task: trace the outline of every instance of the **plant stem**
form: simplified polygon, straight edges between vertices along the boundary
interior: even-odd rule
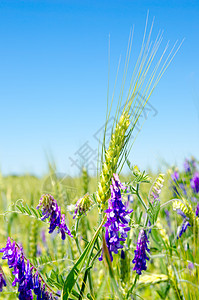
[[[75,223],[75,240],[80,256],[82,252],[79,242],[77,235],[79,223],[79,219],[78,217]]]
[[[95,244],[96,243],[94,243],[90,251],[90,253],[86,264],[86,268],[84,269],[86,269],[83,280],[80,293],[79,298],[79,300],[81,300],[82,299],[86,284],[87,277],[89,277],[90,275],[89,281],[91,281],[92,280],[90,274],[90,270],[89,266],[92,254]],[[94,236],[93,239],[95,239],[96,235],[98,235],[100,230],[103,225],[104,222],[106,218],[106,215],[105,215]],[[93,296],[93,289],[91,284],[90,288],[91,296]],[[95,257],[96,259],[96,256]],[[93,264],[93,261],[92,262]],[[90,283],[89,284],[90,286]]]
[[[144,201],[141,197],[139,193],[139,184],[137,184],[136,190],[136,194],[140,202],[143,206],[144,207],[146,212],[148,211],[148,209]]]

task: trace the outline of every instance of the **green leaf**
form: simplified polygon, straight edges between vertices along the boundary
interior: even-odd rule
[[[21,212],[24,213],[23,208],[22,209],[21,205],[18,205],[16,204],[17,209]]]
[[[133,285],[131,287],[128,291],[127,296],[127,300],[128,298],[132,293],[138,279],[139,279],[139,275],[137,274],[136,274]]]
[[[32,206],[31,209],[31,210],[33,214],[34,214],[36,218],[39,218],[38,213]]]
[[[112,263],[110,258],[109,251],[106,244],[104,235],[103,237],[103,246],[104,254],[104,258],[107,264],[109,271],[111,281],[113,290],[113,293],[117,293],[119,299],[123,299],[123,298],[120,292],[116,281],[114,276],[114,272],[112,267]]]
[[[78,300],[80,296],[80,294],[78,292],[73,289],[71,293],[71,294],[77,298]]]
[[[157,247],[158,245],[159,251],[161,251],[161,245],[162,239],[159,234],[158,231],[159,230],[153,229],[151,231],[151,236],[153,240],[156,244]]]
[[[83,267],[87,257],[88,257],[90,252],[93,247],[98,236],[101,228],[105,219],[104,219],[98,228],[93,238],[86,247],[85,249],[75,264],[72,269],[69,273],[64,283],[63,293],[62,294],[62,298],[63,300],[67,300],[70,295],[73,288],[78,278]]]

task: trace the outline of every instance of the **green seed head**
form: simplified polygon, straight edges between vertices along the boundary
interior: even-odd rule
[[[104,205],[109,198],[110,196],[110,190],[111,178],[113,177],[113,173],[115,173],[117,169],[117,165],[123,148],[126,137],[126,133],[128,128],[130,124],[130,119],[129,121],[130,116],[128,112],[124,111],[121,116],[119,120],[111,137],[111,138],[108,149],[106,150],[105,151],[105,160],[102,166],[102,170],[100,176],[100,180],[98,184],[98,190],[96,194],[96,198],[101,208],[102,204],[104,208]]]

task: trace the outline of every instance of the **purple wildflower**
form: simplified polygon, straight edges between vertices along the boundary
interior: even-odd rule
[[[191,172],[191,168],[190,163],[188,159],[185,159],[184,166],[185,173],[190,173]]]
[[[185,196],[187,196],[187,192],[184,184],[182,183],[180,183],[179,186],[180,188],[183,192]]]
[[[186,217],[183,221],[181,228],[177,237],[178,240],[182,235],[184,232],[185,234],[185,230],[186,231],[188,226],[191,226],[187,219]]]
[[[196,208],[196,216],[199,216],[199,203],[198,201]]]
[[[4,291],[3,290],[3,286],[4,287],[7,285],[4,277],[2,273],[1,274],[1,270],[0,271],[0,292]],[[1,269],[1,267],[0,268]]]
[[[181,217],[186,218],[186,216],[182,210],[181,209],[177,209],[176,211],[178,215],[179,214]]]
[[[38,300],[42,299],[41,298],[41,292],[42,294],[41,287],[41,279],[39,277],[37,271],[34,276],[34,292],[37,297]]]
[[[46,244],[46,240],[45,229],[42,229],[41,233],[41,237],[43,244],[47,245]]]
[[[121,251],[121,258],[124,259],[125,259],[125,253],[123,249]]]
[[[150,220],[149,218],[147,226],[149,227],[152,225]],[[151,233],[152,229],[150,228],[149,231],[149,235]]]
[[[50,227],[49,228],[49,233],[51,233],[57,228],[58,228],[58,232],[61,232],[61,236],[64,241],[66,234],[67,234],[72,237],[72,235],[65,222],[65,216],[63,213],[61,216],[61,209],[62,208],[58,207],[57,202],[53,197],[53,196],[49,194],[44,194],[46,195],[42,195],[42,196],[40,199],[39,206],[38,204],[37,209],[41,207],[43,216],[40,220],[44,220],[49,218]]]
[[[146,232],[142,229],[139,233],[136,250],[133,252],[135,252],[135,256],[132,262],[135,264],[134,268],[132,269],[136,271],[138,275],[141,275],[143,270],[146,270],[147,268],[146,264],[146,260],[149,260],[149,258],[146,253],[146,252],[150,252],[150,250],[148,247],[149,240],[148,240]]]
[[[179,192],[176,185],[178,184],[179,177],[179,173],[176,171],[175,170],[173,174],[171,174],[172,181],[172,185],[173,197],[177,197],[180,196]],[[176,184],[173,184],[174,183]]]
[[[181,195],[180,194],[176,186],[174,186],[176,185],[172,186],[173,192],[173,197],[177,197]]]
[[[61,232],[61,236],[62,240],[65,240],[66,234],[66,233],[70,236],[72,237],[71,233],[67,227],[66,223],[65,222],[65,216],[66,215],[62,214],[60,223],[59,227],[58,232]]]
[[[121,183],[117,174],[113,174],[112,183],[110,187],[111,191],[111,197],[108,201],[108,209],[104,211],[107,215],[107,221],[103,227],[106,227],[105,238],[111,261],[113,261],[112,251],[116,254],[118,253],[118,250],[123,248],[123,245],[119,242],[124,242],[127,237],[127,232],[131,228],[127,226],[130,220],[129,214],[134,210],[126,210],[126,206],[122,202],[121,190],[127,189]],[[103,250],[102,255],[98,260],[102,260],[103,256]]]
[[[194,269],[194,265],[191,261],[188,265],[189,270],[193,270]]]
[[[177,182],[179,179],[179,173],[176,171],[175,170],[173,174],[171,174],[172,181],[173,180],[175,182]]]
[[[199,193],[199,173],[197,172],[193,175],[195,176],[191,179],[190,184],[191,182],[191,188],[193,189],[194,193]]]
[[[8,260],[8,264],[9,268],[13,268],[17,263],[17,255],[18,253],[16,249],[16,245],[15,242],[12,243],[10,238],[8,237],[7,241],[6,246],[5,248],[0,249],[0,252],[4,253],[3,254],[2,259],[6,259]]]
[[[191,157],[190,163],[193,169],[195,170],[197,166],[196,165],[196,161],[194,157]]]
[[[26,267],[23,253],[23,249],[18,247],[15,242],[16,241],[11,242],[10,238],[8,237],[7,243],[5,248],[0,249],[0,252],[4,252],[3,253],[2,259],[7,259],[8,261],[9,268],[13,268],[13,274],[15,278],[12,284],[14,287],[18,282],[18,285],[19,299],[28,300],[32,300],[33,298],[31,290],[32,286],[31,277],[31,271],[29,267],[29,260]]]
[[[190,161],[189,159],[185,159],[184,166],[185,173],[190,173],[194,171],[195,171],[196,167],[196,161],[194,157],[191,157]]]
[[[2,259],[7,259],[8,261],[9,268],[13,268],[13,272],[12,272],[15,277],[13,282],[12,284],[14,287],[17,283],[18,285],[18,291],[19,293],[18,298],[21,300],[32,300],[33,298],[33,292],[32,294],[33,290],[36,296],[37,294],[37,300],[42,299],[53,299],[51,295],[46,291],[45,292],[46,298],[41,298],[41,280],[39,277],[37,271],[33,276],[33,267],[30,266],[30,262],[24,256],[23,252],[23,248],[19,248],[19,246],[14,242],[16,241],[11,242],[11,240],[8,236],[7,242],[5,248],[0,249],[0,252],[4,252],[3,253]]]

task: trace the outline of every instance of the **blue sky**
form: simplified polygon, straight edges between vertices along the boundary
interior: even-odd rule
[[[133,164],[137,164],[142,168],[150,167],[155,170],[163,165],[162,160],[166,160],[169,164],[182,163],[183,158],[192,154],[199,158],[199,61],[198,57],[199,49],[199,1],[129,1],[125,0],[93,1],[30,1],[0,1],[0,105],[1,109],[0,126],[0,164],[3,174],[24,173],[28,172],[41,175],[47,171],[47,156],[53,156],[57,164],[58,171],[70,174],[75,174],[79,172],[78,167],[71,164],[70,158],[77,159],[77,153],[87,141],[92,150],[97,149],[97,142],[93,136],[104,124],[106,108],[108,73],[108,43],[110,34],[111,47],[110,92],[113,88],[119,56],[121,59],[120,80],[122,73],[130,29],[134,26],[134,35],[132,55],[132,63],[129,68],[129,77],[132,73],[133,61],[139,52],[147,13],[149,9],[149,23],[155,15],[153,39],[160,28],[164,30],[163,47],[169,39],[172,44],[185,38],[183,45],[169,68],[164,75],[151,97],[150,102],[157,112],[155,118],[151,115],[146,121],[131,151],[130,159]],[[116,92],[115,104],[118,97]]]

